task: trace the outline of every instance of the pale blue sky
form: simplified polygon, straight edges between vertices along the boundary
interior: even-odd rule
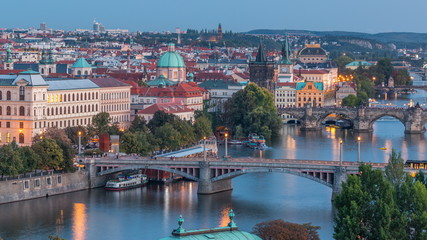
[[[261,28],[268,29],[338,30],[347,31],[356,31],[372,33],[396,31],[415,32],[427,32],[424,16],[427,9],[427,0],[421,0],[292,0],[217,0],[213,1],[199,0],[124,0],[120,1],[106,0],[72,0],[68,1],[60,0],[17,0],[13,1],[0,1],[0,28],[20,27],[24,28],[32,26],[39,28],[39,22],[46,22],[49,28],[72,30],[79,28],[91,29],[93,19],[97,19],[107,28],[124,28],[133,31],[174,31],[175,27],[201,29],[215,29],[218,23],[222,23],[223,29],[238,32]]]

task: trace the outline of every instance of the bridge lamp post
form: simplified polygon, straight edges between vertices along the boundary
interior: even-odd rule
[[[227,158],[228,154],[228,132],[226,132],[224,136],[225,136],[225,158]]]
[[[361,148],[361,137],[359,136],[357,137],[358,147],[358,155],[357,162],[360,163]]]
[[[78,154],[81,155],[81,138],[82,132],[80,131],[78,131],[78,148],[79,146]]]
[[[339,158],[340,163],[339,164],[341,168],[342,164],[342,148],[343,142],[344,141],[340,140],[340,146],[339,151],[340,149],[339,155],[340,153]]]
[[[205,162],[207,157],[206,150],[206,137],[204,137],[203,140],[203,159]]]

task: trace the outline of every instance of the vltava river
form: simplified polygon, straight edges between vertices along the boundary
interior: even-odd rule
[[[321,227],[320,233],[321,239],[332,240],[333,228],[333,217],[331,201],[332,190],[325,186],[307,179],[296,176],[277,173],[264,173],[244,175],[233,179],[233,191],[206,196],[197,196],[197,183],[181,181],[166,185],[149,184],[141,188],[120,192],[107,192],[102,189],[96,189],[32,200],[0,205],[0,237],[7,239],[46,239],[50,235],[57,235],[63,238],[79,240],[88,239],[130,239],[153,240],[168,236],[173,229],[177,227],[177,218],[181,213],[185,219],[183,228],[194,229],[221,226],[228,224],[227,212],[232,207],[236,214],[235,221],[241,230],[250,231],[255,224],[264,221],[278,219],[299,223],[310,222]],[[348,161],[357,161],[357,135],[351,131],[326,128],[318,132],[301,132],[297,126],[285,125],[281,131],[281,137],[272,143],[269,149],[263,152],[252,150],[242,146],[229,146],[229,155],[236,157],[249,156],[263,158],[283,158],[339,161],[339,140],[343,139],[343,160]],[[370,134],[362,134],[361,153],[361,161],[386,162],[392,148],[402,152],[403,159],[427,159],[426,146],[426,134],[418,135],[405,135],[403,125],[397,121],[377,121],[374,126],[374,132]],[[426,96],[425,92],[410,96],[422,104]],[[399,105],[406,103],[408,99],[401,99],[393,102]],[[388,150],[380,150],[383,146]]]

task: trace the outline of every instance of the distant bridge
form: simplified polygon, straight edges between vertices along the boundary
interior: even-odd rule
[[[369,132],[373,131],[373,125],[375,121],[382,117],[387,116],[395,117],[397,119],[405,126],[405,133],[414,134],[424,133],[426,131],[425,126],[427,122],[427,111],[418,106],[410,108],[379,108],[361,107],[357,108],[345,107],[314,107],[308,106],[306,107],[298,107],[282,108],[278,109],[279,114],[289,114],[295,117],[301,124],[301,130],[320,130],[322,122],[325,118],[331,114],[343,115],[354,123],[354,131],[361,132]]]
[[[221,160],[214,158],[209,158],[205,161],[201,158],[179,158],[176,160],[170,160],[170,158],[159,158],[156,160],[138,157],[122,157],[118,159],[114,158],[92,158],[86,159],[86,167],[89,171],[90,181],[92,187],[102,186],[105,182],[105,176],[116,173],[126,171],[144,169],[154,169],[169,172],[184,177],[184,178],[198,182],[198,194],[210,194],[232,189],[231,179],[235,177],[250,173],[258,173],[279,172],[303,177],[322,184],[333,189],[333,195],[341,191],[341,183],[347,179],[347,175],[352,174],[358,174],[359,163],[346,161],[341,163],[334,161],[308,160],[295,160],[283,159],[279,160],[271,159],[243,158],[234,158],[227,160]],[[369,163],[375,169],[384,169],[386,165],[385,163]]]

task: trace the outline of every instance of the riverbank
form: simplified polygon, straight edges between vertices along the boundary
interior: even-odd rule
[[[0,204],[8,203],[32,199],[67,193],[88,189],[90,187],[88,175],[85,170],[79,170],[73,173],[53,173],[16,179],[0,181]]]

